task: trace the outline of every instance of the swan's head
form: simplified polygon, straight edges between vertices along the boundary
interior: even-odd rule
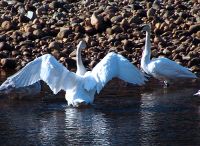
[[[87,46],[85,41],[83,40],[81,40],[77,46],[77,48],[80,48],[81,50],[86,48]]]
[[[150,32],[151,28],[150,24],[146,24],[142,26],[142,31],[146,31]]]

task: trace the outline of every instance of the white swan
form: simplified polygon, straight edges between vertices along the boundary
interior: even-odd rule
[[[144,84],[146,80],[143,73],[141,72],[133,65],[126,59],[122,56],[118,54],[114,53],[109,53],[94,67],[92,71],[87,71],[83,65],[81,57],[81,50],[87,47],[84,41],[81,41],[77,47],[77,56],[76,60],[77,64],[77,70],[76,74],[70,71],[57,61],[54,57],[49,54],[44,55],[34,60],[26,65],[25,67],[15,74],[7,79],[1,86],[9,85],[16,88],[28,86],[42,80],[47,83],[47,84],[55,95],[61,90],[66,91],[65,97],[68,103],[68,105],[77,106],[93,103],[95,92],[99,93],[108,81],[115,77],[117,77],[127,82],[140,85]]]
[[[150,60],[151,54],[151,50],[150,33],[150,29],[151,31],[150,25],[147,24],[143,26],[143,31],[146,31],[145,47],[142,54],[141,63],[141,68],[149,75],[153,76],[153,77],[164,81],[165,85],[168,85],[168,83],[173,81],[177,79],[196,78],[198,77],[193,73],[188,70],[188,68],[186,68],[169,59],[162,57]]]

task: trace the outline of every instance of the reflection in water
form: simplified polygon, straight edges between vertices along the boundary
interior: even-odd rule
[[[192,143],[199,145],[200,140],[198,137],[200,136],[199,132],[200,128],[200,115],[198,111],[199,105],[193,104],[200,99],[192,99],[197,97],[192,96],[195,90],[194,88],[188,87],[190,88],[184,87],[178,88],[169,87],[171,88],[159,88],[155,89],[151,92],[146,92],[142,94],[141,101],[140,109],[141,119],[140,125],[141,137],[141,145],[147,145],[151,144],[156,145],[165,143],[166,144],[173,145],[174,143],[178,143],[183,145],[187,144],[187,145]]]
[[[51,116],[51,117],[48,118],[48,121],[46,118],[42,118],[39,120],[41,127],[39,130],[39,132],[38,136],[40,140],[40,143],[43,145],[48,145],[53,144],[58,133],[57,118],[56,112],[55,114],[54,112]]]
[[[116,86],[116,90],[113,89],[114,84],[108,88],[105,88],[101,95],[96,98],[93,106],[87,108],[79,109],[68,107],[65,100],[60,100],[60,95],[44,100],[40,99],[14,100],[6,100],[5,98],[0,100],[0,143],[6,145],[42,145],[46,146],[53,145],[57,146],[64,145],[200,145],[200,97],[191,96],[200,88],[191,86],[187,87],[171,87],[166,89],[160,88],[160,85],[150,83],[143,87],[137,87],[129,86],[122,89],[122,93]]]
[[[64,129],[66,139],[72,144],[76,144],[78,143],[74,140],[81,140],[82,142],[82,144],[91,145],[95,144],[96,145],[110,145],[109,140],[109,126],[107,125],[108,123],[104,117],[103,113],[95,112],[94,109],[90,109],[92,108],[82,110],[73,108],[66,108],[65,113],[66,114],[65,121],[65,131]]]

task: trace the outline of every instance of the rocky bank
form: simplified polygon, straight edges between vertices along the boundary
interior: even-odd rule
[[[200,0],[122,0],[41,0],[0,0],[0,65],[2,69],[13,69],[18,70],[35,58],[44,54],[49,53],[56,57],[63,64],[70,69],[76,69],[75,58],[75,54],[76,46],[80,39],[85,39],[88,47],[82,53],[85,65],[90,69],[103,58],[108,52],[113,51],[117,52],[128,58],[134,64],[139,67],[143,48],[145,35],[140,29],[142,24],[150,23],[152,27],[152,33],[151,37],[152,47],[152,57],[164,56],[190,68],[193,72],[200,73]]]

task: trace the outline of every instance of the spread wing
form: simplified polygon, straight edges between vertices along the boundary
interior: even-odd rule
[[[127,82],[140,85],[143,85],[147,79],[145,78],[143,73],[140,71],[131,63],[125,58],[122,56],[113,52],[109,53],[94,67],[91,73],[92,76],[96,82],[96,89],[98,93],[99,93],[101,89],[105,86],[105,84],[113,78],[116,77],[121,79]],[[89,82],[85,82],[85,87],[89,87],[91,90],[91,87],[89,86],[93,85]],[[94,83],[94,81],[91,82]]]
[[[0,90],[6,89],[10,87],[15,88],[23,87],[31,85],[39,81],[40,80],[42,80],[47,83],[47,84],[54,93],[55,94],[59,92],[62,88],[64,90],[72,87],[76,80],[76,75],[72,72],[71,72],[60,63],[52,56],[50,54],[46,54],[36,59],[29,63],[17,73],[11,76],[0,86]]]

